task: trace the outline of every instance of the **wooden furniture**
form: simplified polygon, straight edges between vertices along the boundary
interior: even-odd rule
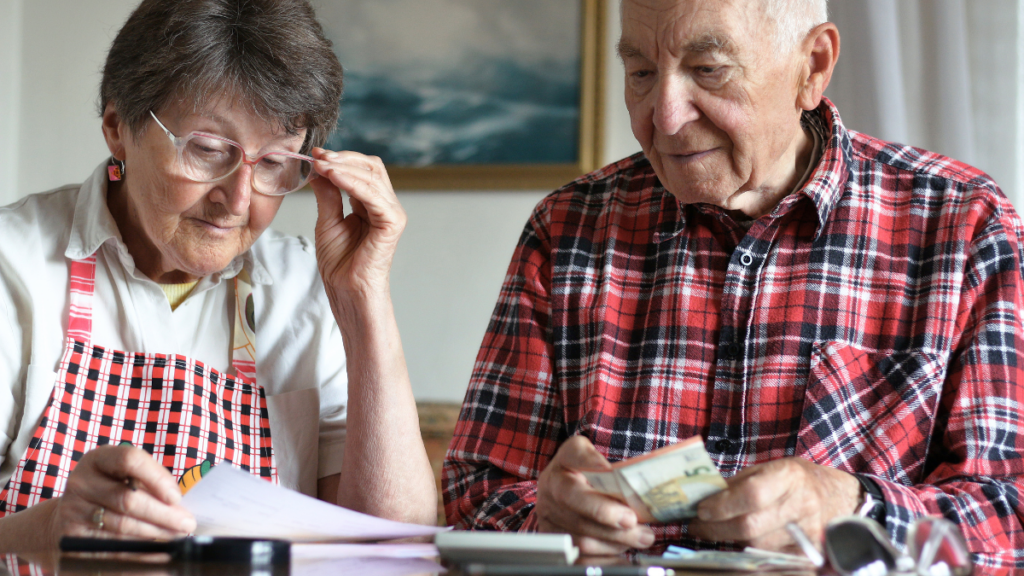
[[[438,525],[446,525],[443,503],[441,479],[441,471],[444,458],[450,444],[461,407],[461,404],[421,402],[417,404],[421,433],[434,474],[438,493],[437,509],[438,513]]]

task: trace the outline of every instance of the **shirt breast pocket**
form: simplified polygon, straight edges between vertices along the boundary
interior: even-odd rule
[[[812,352],[810,374],[804,398],[795,454],[816,463],[833,467],[852,473],[869,473],[906,485],[920,482],[925,475],[924,467],[946,371],[946,363],[937,355],[916,350],[890,353],[867,351],[847,343],[827,342],[816,344]]]

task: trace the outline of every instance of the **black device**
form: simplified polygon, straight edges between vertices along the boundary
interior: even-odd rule
[[[169,554],[171,562],[188,563],[243,564],[255,567],[264,566],[287,566],[290,562],[290,542],[281,540],[223,537],[196,536],[167,541],[121,540],[115,539],[70,537],[64,536],[60,541],[60,549],[62,553],[108,553]]]

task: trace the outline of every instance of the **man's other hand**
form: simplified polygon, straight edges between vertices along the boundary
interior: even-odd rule
[[[579,470],[611,470],[611,465],[594,447],[588,439],[582,436],[573,436],[561,446],[550,463],[539,476],[536,509],[539,531],[544,532],[570,533],[583,555],[620,554],[630,548],[646,548],[652,545],[655,539],[653,531],[645,525],[639,523],[635,512],[623,503],[593,490]]]
[[[813,542],[823,542],[825,525],[836,516],[854,514],[861,497],[861,485],[853,475],[831,468],[814,464],[797,457],[792,457],[749,467],[727,480],[728,488],[702,501],[698,506],[698,517],[689,524],[689,534],[705,539],[720,542],[736,542],[768,550],[782,550],[800,553],[799,549],[785,528],[787,523],[794,522],[800,526]]]

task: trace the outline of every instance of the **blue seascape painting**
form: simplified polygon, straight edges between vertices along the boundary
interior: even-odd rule
[[[345,88],[338,128],[326,146],[335,150],[347,149],[380,156],[388,165],[412,167],[445,165],[574,163],[578,159],[580,110],[580,25],[583,3],[575,0],[334,0],[317,8],[345,70]]]

